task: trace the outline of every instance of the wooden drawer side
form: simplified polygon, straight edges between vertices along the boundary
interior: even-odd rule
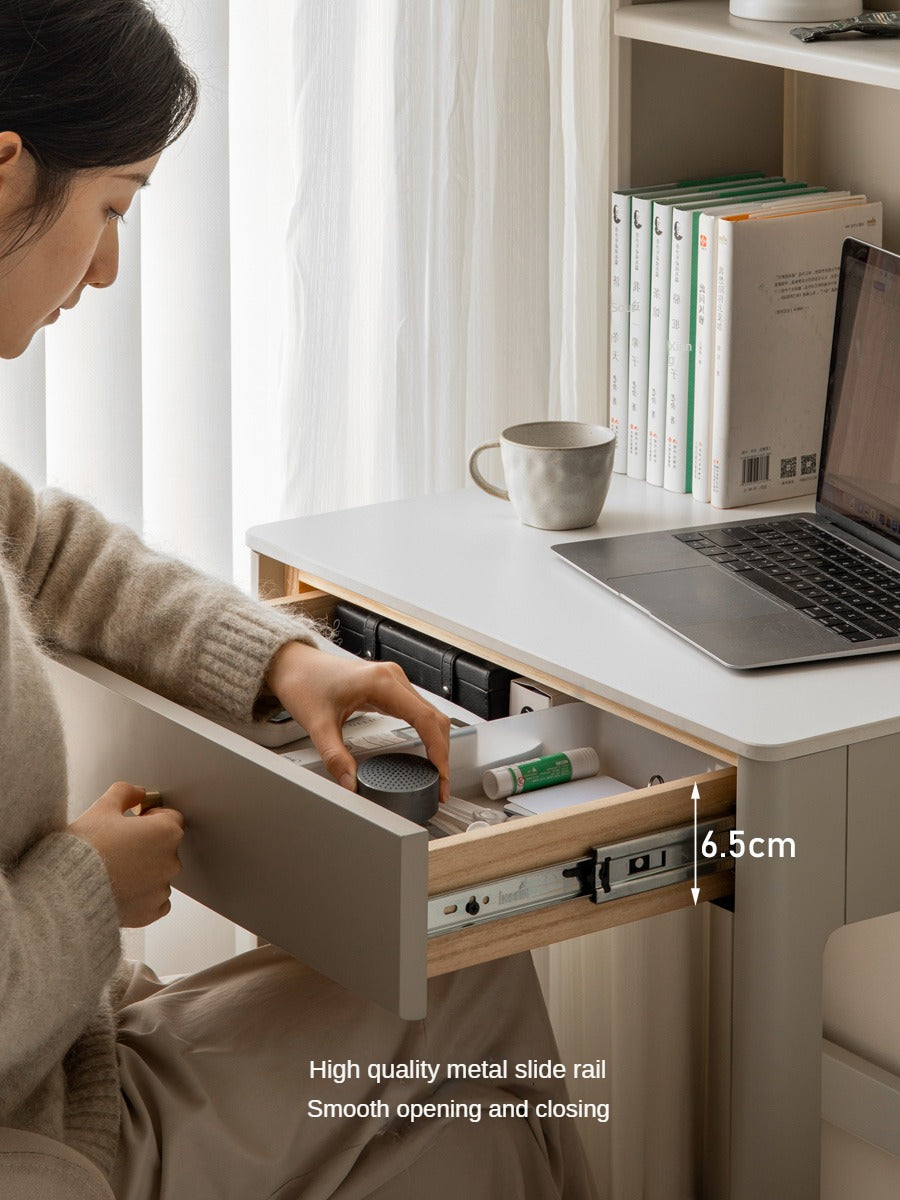
[[[330,626],[333,622],[336,603],[335,598],[322,590],[310,588],[305,593],[279,596],[263,601],[267,606],[288,614],[302,614]]]
[[[735,813],[736,769],[729,767],[690,779],[677,780],[603,799],[544,815],[517,819],[504,824],[430,842],[428,895],[435,895],[488,880],[579,857],[593,847],[692,823],[693,815],[692,787],[698,782],[698,816],[701,820]]]
[[[699,783],[698,819],[705,820],[734,814],[736,797],[736,770],[728,767],[693,779],[673,781],[544,816],[522,819],[509,824],[433,842],[429,849],[429,896],[471,886],[476,895],[479,883],[582,857],[593,848],[693,823],[692,785]],[[625,924],[693,904],[691,880],[598,904],[587,896],[430,938],[428,949],[428,973],[430,977],[500,957]],[[734,872],[724,871],[698,879],[701,901],[714,900],[734,893]]]

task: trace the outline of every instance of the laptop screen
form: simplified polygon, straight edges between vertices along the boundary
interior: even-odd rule
[[[883,539],[900,547],[900,257],[848,238],[843,249],[817,497],[822,512],[836,517],[879,545]]]

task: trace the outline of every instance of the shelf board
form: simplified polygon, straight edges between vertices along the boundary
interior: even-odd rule
[[[619,8],[615,14],[614,32],[621,37],[770,65],[780,68],[898,90],[900,86],[900,40],[848,34],[844,39],[804,44],[790,34],[790,29],[801,22],[773,23],[730,17],[726,0],[670,0],[664,3],[634,4]]]

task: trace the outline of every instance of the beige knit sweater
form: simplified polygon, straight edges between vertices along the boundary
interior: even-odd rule
[[[236,591],[148,550],[128,529],[107,523],[91,506],[56,491],[37,495],[14,473],[0,464],[0,1124],[36,1131],[68,1142],[109,1174],[117,1147],[119,1106],[113,1015],[120,950],[117,910],[103,861],[87,842],[67,833],[67,778],[62,728],[44,670],[44,648],[59,647],[87,655],[182,703],[248,720],[272,655],[285,641],[312,638],[299,622],[268,612]]]

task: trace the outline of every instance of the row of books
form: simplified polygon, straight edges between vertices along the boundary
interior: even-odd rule
[[[841,249],[845,236],[881,245],[883,207],[865,196],[752,172],[616,191],[611,197],[610,288],[610,424],[617,435],[615,470],[723,508],[815,491]]]

